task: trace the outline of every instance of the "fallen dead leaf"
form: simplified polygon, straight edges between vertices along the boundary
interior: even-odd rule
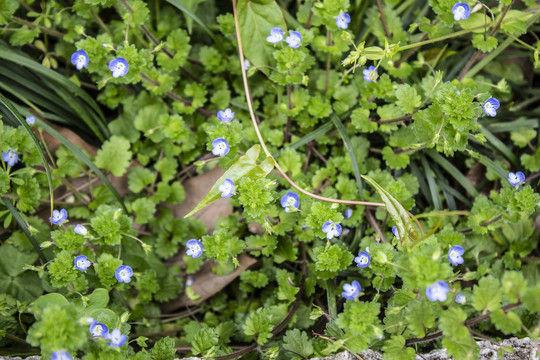
[[[191,286],[195,293],[201,296],[201,298],[195,302],[189,299],[183,292],[178,299],[169,302],[162,305],[162,309],[163,313],[171,312],[183,307],[197,305],[208,299],[219,292],[240,275],[244,271],[257,262],[257,260],[245,254],[241,254],[238,258],[240,265],[235,271],[227,275],[217,275],[212,272],[212,268],[217,264],[213,261],[206,261],[198,272],[194,275],[195,280],[192,286]]]

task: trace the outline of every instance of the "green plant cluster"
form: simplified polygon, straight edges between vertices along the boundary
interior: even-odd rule
[[[0,222],[0,347],[11,353],[41,353],[47,360],[60,350],[80,359],[174,359],[178,353],[220,359],[235,357],[281,359],[320,357],[347,350],[357,354],[367,349],[381,350],[385,360],[406,360],[436,348],[445,348],[456,360],[478,357],[477,334],[495,341],[510,336],[540,338],[540,237],[534,223],[539,214],[540,143],[538,139],[538,78],[540,41],[536,36],[540,13],[534,1],[466,2],[472,11],[466,20],[454,20],[454,1],[244,0],[179,0],[157,1],[123,0],[30,1],[0,0],[0,151],[16,151],[19,160],[11,166],[3,156],[0,169]],[[183,218],[176,207],[192,195],[185,190],[183,181],[213,169],[222,173],[203,199]],[[221,198],[225,178],[234,182],[231,213],[212,222],[211,232],[196,213]],[[127,336],[127,343],[115,347],[113,338],[93,337],[89,327],[94,320]],[[50,122],[74,131],[98,149],[84,152],[65,138]],[[108,63],[122,57],[130,67],[125,76],[113,77]],[[89,64],[77,71],[70,60],[76,50],[84,50]],[[229,151],[223,156],[212,155],[214,139],[226,139]],[[68,220],[52,224],[52,210],[67,209]],[[220,121],[216,114],[227,107],[236,113],[231,122]],[[276,27],[283,31],[283,41],[274,44],[266,39]],[[442,281],[448,289],[440,300],[430,295]],[[199,240],[202,253],[190,256],[189,240]],[[493,118],[485,107],[493,98],[501,104]],[[463,248],[462,263],[454,265],[451,250]],[[134,271],[127,282],[117,272],[126,265]],[[346,12],[352,18],[345,29],[335,20]],[[302,36],[299,47],[288,45],[294,31]],[[525,180],[513,185],[512,173],[525,172]],[[365,268],[357,260],[360,252],[370,256]],[[353,299],[346,292],[355,281],[359,286]],[[76,262],[82,255],[90,264],[84,271]],[[329,235],[328,224],[340,229],[337,236]],[[293,192],[299,203],[283,203]],[[519,60],[505,59],[508,51]]]

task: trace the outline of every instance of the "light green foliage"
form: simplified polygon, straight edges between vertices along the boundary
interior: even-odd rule
[[[521,321],[519,316],[514,312],[510,311],[506,312],[501,309],[498,309],[491,313],[491,320],[497,329],[501,331],[506,334],[511,334],[515,333],[519,331],[521,327]]]
[[[221,263],[230,263],[242,250],[244,246],[244,242],[231,234],[230,232],[224,229],[220,229],[215,231],[212,236],[207,235],[202,237],[202,242],[204,249],[204,253],[206,257],[212,258]]]
[[[97,236],[92,239],[93,242],[104,244],[115,245],[119,244],[122,237],[121,233],[129,233],[131,228],[131,221],[129,217],[114,207],[102,205],[96,211],[90,222],[91,227],[95,232]]]
[[[405,338],[400,335],[393,337],[385,342],[383,348],[383,360],[410,360],[415,359],[416,354],[413,348],[408,347],[404,349],[405,343]]]
[[[397,154],[393,151],[391,147],[385,146],[382,151],[383,158],[389,167],[395,169],[399,169],[406,168],[410,161],[409,155],[405,154]]]
[[[481,234],[486,234],[491,226],[483,226],[483,225],[497,216],[501,214],[501,209],[490,201],[486,196],[480,195],[476,199],[471,210],[471,215],[468,219],[468,225],[473,228],[474,231]]]
[[[370,340],[375,339],[377,335],[375,330],[379,324],[378,315],[380,311],[380,304],[372,302],[358,302],[346,301],[343,312],[339,314],[336,323],[339,327],[345,331],[345,338],[350,337],[354,337],[353,343],[345,342],[349,346],[353,345],[355,352],[360,352],[366,348]]]
[[[302,168],[302,159],[299,153],[294,150],[295,149],[290,148],[286,148],[286,149],[280,152],[280,156],[278,160],[282,169],[293,177],[293,178],[301,174]]]
[[[304,358],[309,358],[313,354],[314,350],[312,343],[306,332],[296,329],[288,330],[283,338],[283,348],[301,356]]]
[[[15,190],[18,200],[16,204],[17,209],[23,212],[33,212],[35,208],[39,205],[40,191],[38,181],[34,178],[27,175],[22,177],[23,183],[18,185]],[[17,181],[12,178],[13,183]]]
[[[174,360],[176,352],[175,347],[175,340],[167,336],[160,339],[154,346],[151,351],[152,359],[157,360]]]
[[[58,254],[53,262],[49,264],[47,268],[49,272],[51,281],[51,285],[57,288],[63,287],[76,278],[78,270],[75,269],[74,264],[74,258],[68,251],[63,251]]]
[[[528,143],[532,140],[536,138],[538,132],[534,129],[524,129],[522,130],[518,130],[512,131],[510,132],[510,136],[514,144],[519,147],[522,148],[526,147]]]
[[[157,281],[157,275],[153,270],[149,270],[144,272],[141,276],[138,276],[135,283],[135,287],[138,291],[138,299],[143,303],[148,303],[152,298],[152,294],[156,293],[160,288],[160,287]]]
[[[125,172],[129,164],[131,158],[130,145],[129,141],[119,136],[113,136],[110,140],[106,141],[98,152],[95,161],[96,165],[101,168],[109,171],[116,176],[122,176]]]
[[[299,289],[294,283],[294,275],[283,269],[276,269],[276,280],[278,284],[277,295],[278,300],[286,300],[292,302],[296,297],[297,292],[298,293]]]
[[[268,284],[269,280],[268,276],[265,272],[259,271],[255,271],[247,270],[241,273],[240,277],[244,291],[249,291],[255,288],[260,288],[264,287]]]
[[[115,273],[117,268],[122,265],[122,261],[115,258],[111,255],[106,253],[98,257],[97,262],[94,266],[96,272],[101,282],[105,287],[109,289],[113,286],[118,283],[117,279],[115,277]]]
[[[148,169],[138,166],[132,168],[129,173],[128,178],[128,186],[131,191],[135,193],[139,193],[145,186],[149,185],[153,182],[154,178],[154,174]]]
[[[325,222],[330,221],[335,223],[339,223],[344,219],[343,215],[334,208],[329,203],[323,202],[313,202],[311,209],[311,213],[307,217],[305,221],[307,226],[311,227],[316,235],[321,238],[326,238],[326,233],[322,232],[322,227]]]
[[[43,352],[47,354],[51,354],[59,349],[64,349],[68,351],[73,352],[81,348],[88,340],[88,328],[80,323],[77,313],[73,306],[68,303],[61,306],[57,304],[52,304],[42,309],[39,313],[35,313],[37,320],[28,331],[27,341],[34,346],[41,346]]]
[[[369,110],[360,108],[353,110],[351,117],[351,123],[355,130],[365,133],[371,133],[377,130],[378,126],[376,122],[370,120],[369,115]]]
[[[520,158],[521,162],[526,169],[532,172],[536,172],[536,171],[540,170],[540,149],[537,149],[535,153],[531,155],[532,154],[522,154]]]
[[[540,284],[527,288],[523,297],[523,301],[524,305],[528,310],[532,312],[536,312],[540,311],[540,303],[538,300],[540,297]]]
[[[331,244],[328,242],[326,246],[320,246],[313,249],[316,260],[315,267],[317,276],[323,279],[329,279],[335,277],[338,271],[345,269],[351,264],[354,258],[353,254],[347,251],[346,247],[340,244]]]
[[[71,254],[76,250],[81,248],[86,241],[84,237],[75,233],[71,229],[66,231],[58,230],[51,232],[51,238],[54,243],[59,249],[64,250],[69,254]]]
[[[249,315],[246,320],[242,327],[245,334],[249,336],[252,335],[257,335],[256,341],[260,345],[264,345],[268,341],[271,336],[271,331],[273,327],[272,315],[269,309],[265,308],[258,308],[257,310]]]
[[[204,328],[197,332],[193,340],[193,354],[196,355],[200,354],[203,356],[208,356],[207,353],[211,351],[218,343],[218,337],[215,330],[211,328]]]
[[[261,179],[253,180],[247,177],[243,177],[239,182],[238,190],[240,194],[239,199],[240,203],[243,205],[246,216],[249,219],[257,220],[261,222],[265,215],[268,206],[274,199],[273,194],[275,193],[271,190],[273,187],[273,181],[266,179]]]
[[[426,329],[430,329],[435,325],[436,317],[432,305],[425,300],[417,301],[411,301],[407,307],[407,317],[408,327],[416,337],[420,338],[424,337],[426,333]]]
[[[407,84],[399,85],[395,91],[395,95],[397,98],[396,104],[401,108],[401,110],[408,114],[412,114],[416,107],[420,106],[421,102],[421,97],[417,93],[416,89]]]
[[[473,40],[472,42],[474,47],[480,50],[485,53],[490,52],[496,48],[498,43],[497,38],[490,36],[486,38],[485,39],[484,35],[478,34],[474,34],[473,36]]]
[[[15,12],[19,6],[19,2],[15,0],[2,0],[0,3],[0,25],[4,25],[8,23],[11,18],[11,17]]]
[[[132,203],[133,212],[137,213],[137,217],[135,221],[138,224],[146,224],[151,220],[156,209],[155,204],[152,200],[144,198],[139,198]]]
[[[35,272],[25,270],[25,267],[34,263],[37,259],[37,254],[33,253],[28,254],[20,251],[12,245],[4,244],[0,248],[0,293],[8,294],[21,301],[31,301],[43,292],[40,279]]]
[[[499,307],[501,303],[503,293],[501,287],[500,282],[495,278],[491,276],[487,276],[479,280],[478,285],[474,285],[472,304],[474,308],[478,311],[493,311]]]

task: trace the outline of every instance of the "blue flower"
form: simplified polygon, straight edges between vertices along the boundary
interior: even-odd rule
[[[343,285],[343,289],[342,296],[346,299],[350,300],[354,300],[360,294],[361,290],[361,286],[358,281],[354,280],[351,284],[346,283]]]
[[[464,249],[463,247],[459,245],[455,245],[449,250],[448,254],[448,258],[452,265],[456,266],[460,264],[463,264],[464,260],[462,256],[464,253]]]
[[[331,239],[340,235],[342,231],[342,229],[341,225],[328,221],[324,223],[322,227],[322,231],[327,234],[327,239]]]
[[[286,42],[287,42],[290,48],[297,48],[299,47],[301,43],[302,37],[301,33],[297,31],[292,31],[288,37],[286,38]]]
[[[89,266],[91,266],[91,262],[87,260],[87,257],[83,255],[79,255],[81,256],[77,256],[74,260],[74,264],[76,268],[77,269],[81,271],[86,271]]]
[[[117,269],[115,273],[115,276],[118,281],[121,282],[129,283],[131,280],[132,275],[133,277],[133,271],[131,267],[126,265],[122,265],[117,268]]]
[[[76,67],[77,70],[81,70],[83,68],[88,66],[89,62],[89,58],[87,54],[84,50],[78,50],[71,55],[71,60],[72,64]]]
[[[525,176],[523,172],[519,171],[517,173],[509,172],[508,177],[508,181],[512,186],[516,187],[518,186],[525,181]]]
[[[466,300],[466,298],[464,294],[460,293],[456,295],[455,300],[456,303],[461,305],[465,304]]]
[[[54,352],[51,357],[51,360],[72,360],[72,359],[68,352],[67,352],[63,350],[59,350],[59,351]]]
[[[397,239],[400,240],[400,237],[399,232],[397,228],[397,226],[393,226],[392,228],[392,232]]]
[[[109,330],[107,326],[94,320],[90,325],[89,327],[89,331],[95,339],[101,337],[105,339],[108,339],[109,335]]]
[[[369,68],[363,70],[364,78],[365,81],[371,82],[375,81],[378,77],[378,73],[375,67],[373,66],[369,66]]]
[[[35,116],[28,116],[27,118],[26,116],[26,121],[29,126],[34,125],[36,118],[35,120]]]
[[[187,241],[186,246],[189,249],[185,252],[188,256],[192,256],[192,258],[197,258],[201,256],[203,252],[203,246],[201,242],[195,239],[191,239]]]
[[[88,231],[85,226],[81,225],[83,224],[78,224],[74,227],[73,231],[77,234],[84,236],[87,235]]]
[[[66,221],[68,216],[67,211],[64,209],[59,210],[61,211],[55,210],[53,210],[52,219],[50,216],[49,218],[49,222],[53,223],[51,224],[59,225]]]
[[[244,70],[247,71],[249,70],[249,68],[251,65],[250,61],[247,59],[245,59],[244,62]]]
[[[296,211],[299,207],[300,206],[299,195],[293,191],[289,191],[288,193],[283,196],[282,196],[280,204],[284,208],[287,213],[291,210]]]
[[[270,32],[270,36],[269,36],[266,38],[267,42],[274,44],[280,43],[283,39],[284,34],[282,29],[278,27],[273,27]]]
[[[213,148],[212,152],[214,155],[225,156],[230,151],[230,147],[228,143],[224,138],[219,137],[215,139],[214,139],[212,143]]]
[[[438,281],[427,288],[426,289],[426,295],[430,301],[434,302],[439,301],[443,302],[446,301],[448,292],[449,292],[449,286],[443,281],[438,280],[440,281]]]
[[[348,27],[349,22],[350,24],[351,19],[350,15],[347,13],[340,13],[336,18],[336,23],[337,27],[343,29],[347,29]]]
[[[109,68],[112,72],[112,77],[116,78],[124,76],[128,73],[129,67],[129,66],[126,60],[122,57],[112,59],[109,64]]]
[[[7,163],[8,166],[13,167],[18,161],[18,156],[17,152],[11,149],[9,149],[8,152],[2,152],[2,158],[5,163]]]
[[[370,255],[366,252],[359,252],[357,257],[354,258],[354,260],[357,264],[358,267],[362,268],[367,267],[370,263]]]
[[[234,193],[235,185],[233,180],[226,178],[228,179],[225,179],[223,184],[218,186],[218,190],[222,192],[221,197],[224,198],[228,198],[232,197]]]
[[[488,98],[483,105],[483,109],[487,116],[495,117],[497,113],[496,114],[496,110],[500,107],[500,102],[495,98]]]
[[[346,210],[344,214],[345,219],[347,219],[351,218],[351,217],[353,213],[352,208],[351,210],[350,208]]]
[[[127,339],[127,336],[122,334],[121,333],[119,329],[115,329],[110,333],[108,334],[107,339],[109,339],[112,341],[105,343],[113,347],[119,347],[123,346]]]
[[[465,3],[461,3],[457,2],[459,3],[455,3],[452,9],[452,13],[453,13],[455,21],[458,21],[466,19],[470,16],[471,12],[469,6]]]
[[[194,284],[196,280],[194,276],[189,276],[186,280],[185,285],[186,287],[190,287],[191,286]]]
[[[231,109],[230,108],[226,108],[224,111],[220,110],[217,112],[217,116],[220,121],[224,122],[228,122],[232,121],[235,115],[235,113],[231,111]]]

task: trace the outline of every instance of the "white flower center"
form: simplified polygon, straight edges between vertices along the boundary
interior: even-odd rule
[[[121,270],[120,272],[120,276],[123,278],[127,276],[127,272],[125,270]]]
[[[103,332],[103,329],[101,325],[97,325],[94,329],[94,335],[99,336],[101,336]]]
[[[368,258],[365,256],[363,254],[360,258],[360,264],[362,264],[363,265],[368,263]]]
[[[77,266],[83,268],[81,267],[85,267],[85,261],[82,259],[81,259],[77,261]]]
[[[463,18],[463,16],[465,12],[465,8],[462,6],[458,6],[455,11],[455,17],[459,18]]]
[[[84,55],[79,55],[78,58],[78,63],[85,63],[86,59]]]

